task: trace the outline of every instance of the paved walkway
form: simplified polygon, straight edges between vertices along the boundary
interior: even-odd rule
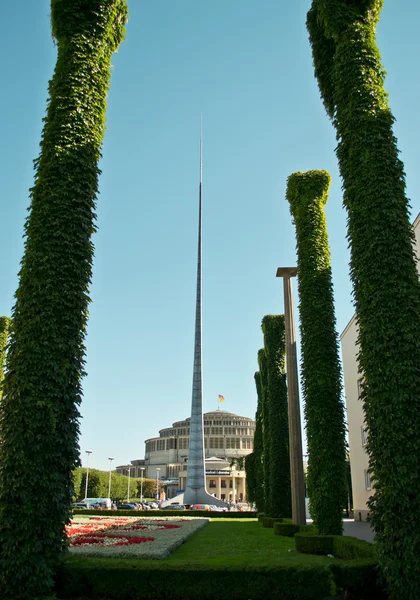
[[[343,521],[344,535],[354,537],[370,542],[374,542],[374,532],[369,523],[365,522],[361,522],[350,519],[344,519]]]
[[[374,533],[369,523],[365,522],[354,521],[353,519],[343,519],[343,535],[353,537],[373,543],[374,539]],[[313,521],[311,519],[307,519],[307,524],[312,524]]]

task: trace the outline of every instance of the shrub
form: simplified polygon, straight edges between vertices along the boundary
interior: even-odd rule
[[[269,528],[273,528],[274,524],[283,522],[283,519],[281,518],[269,517],[264,517],[262,521],[263,521],[263,527]]]
[[[296,533],[295,538],[295,546],[297,551],[306,554],[318,554],[323,555],[334,554],[334,536],[318,535],[309,535],[306,533]]]
[[[280,536],[292,537],[301,530],[302,526],[292,523],[277,522],[273,523],[274,534]]]
[[[335,586],[332,574],[328,567],[317,565],[310,568],[300,566],[268,568],[251,567],[247,564],[234,568],[213,568],[187,567],[179,568],[154,561],[147,565],[141,565],[135,560],[100,559],[72,557],[61,564],[56,580],[57,596],[63,600],[76,597],[126,599],[140,598],[145,599],[167,598],[187,600],[242,600],[246,598],[276,598],[276,600],[318,600],[335,593]]]
[[[351,598],[367,600],[386,600],[388,597],[384,589],[379,576],[379,568],[376,560],[362,559],[364,560],[354,560],[348,563],[342,563],[332,562],[330,566],[337,588],[337,593],[342,592],[347,598],[349,594]]]
[[[375,559],[375,553],[374,546],[368,542],[347,536],[337,536],[311,535],[306,532],[296,533],[295,540],[295,546],[297,551],[302,553],[317,554],[325,555],[330,554],[337,558],[346,560],[361,559]]]

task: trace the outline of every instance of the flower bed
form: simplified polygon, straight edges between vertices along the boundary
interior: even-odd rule
[[[126,557],[144,559],[161,559],[167,556],[193,534],[209,522],[209,519],[187,518],[170,518],[104,517],[76,517],[67,528],[67,532],[70,553],[101,557]]]

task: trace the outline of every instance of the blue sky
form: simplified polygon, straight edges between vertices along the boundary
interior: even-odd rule
[[[260,321],[265,314],[283,312],[282,285],[275,277],[276,267],[296,264],[294,232],[285,195],[286,179],[294,170],[327,169],[334,178],[326,211],[332,258],[338,330],[342,331],[353,313],[346,236],[346,220],[335,153],[335,133],[323,109],[314,76],[304,20],[310,1],[281,3],[276,0],[151,1],[131,0],[126,39],[114,59],[102,161],[92,296],[87,343],[87,372],[84,387],[80,448],[93,450],[90,466],[107,469],[109,455],[120,465],[144,456],[144,440],[190,413],[194,328],[200,112],[204,116],[203,313],[204,410],[216,409],[218,393],[226,396],[223,409],[252,418],[256,411],[256,398],[253,375],[257,367],[256,354],[262,343]],[[37,155],[47,96],[47,83],[53,72],[56,52],[50,35],[49,0],[27,0],[17,3],[1,3],[0,20],[7,24],[0,37],[3,83],[0,98],[1,157],[0,200],[0,315],[10,314],[23,247],[22,232],[33,176],[32,161]],[[389,93],[414,218],[420,210],[419,129],[420,80],[418,73],[420,5],[411,0],[404,3],[404,10],[386,0],[378,30],[378,43],[387,73],[386,88]]]

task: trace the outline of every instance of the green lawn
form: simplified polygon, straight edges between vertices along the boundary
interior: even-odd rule
[[[70,557],[66,560],[80,564],[89,561],[94,560],[96,564],[103,564],[122,561],[131,566],[153,568],[161,568],[165,565],[172,567],[214,568],[242,566],[246,564],[253,567],[295,566],[299,565],[310,566],[316,564],[328,565],[334,562],[341,561],[323,556],[298,554],[295,548],[293,538],[275,536],[272,528],[265,528],[255,519],[221,519],[213,518],[210,523],[192,536],[180,547],[164,560],[151,560],[100,558],[92,559],[80,556],[76,557]]]
[[[242,565],[246,563],[253,566],[259,566],[270,567],[280,565],[291,565],[330,564],[332,559],[323,556],[307,555],[298,554],[294,545],[294,539],[274,535],[273,529],[262,527],[262,524],[255,520],[240,520],[214,519],[205,527],[196,533],[163,562],[181,566],[190,565],[197,565],[213,567]]]

